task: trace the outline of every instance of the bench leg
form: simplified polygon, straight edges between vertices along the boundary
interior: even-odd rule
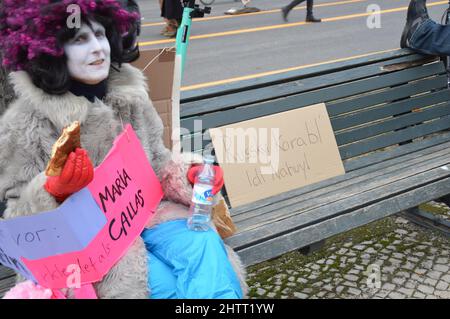
[[[310,245],[303,247],[298,250],[301,254],[306,255],[310,255],[316,251],[321,249],[324,245],[325,244],[325,240],[324,240],[317,242],[313,243]]]
[[[409,209],[402,213],[403,217],[414,223],[432,230],[438,231],[449,237],[450,237],[450,222],[438,216],[436,216],[419,208],[418,206],[413,208]]]

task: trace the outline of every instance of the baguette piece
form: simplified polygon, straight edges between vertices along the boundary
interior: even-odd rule
[[[233,221],[229,212],[228,207],[224,199],[222,197],[217,204],[218,205],[213,206],[212,217],[213,222],[216,227],[218,232],[222,239],[229,237],[236,233],[237,229]]]
[[[46,176],[59,176],[61,173],[67,159],[70,153],[76,150],[76,148],[81,148],[80,135],[80,122],[76,121],[67,127],[65,127],[61,135],[55,143],[52,148],[51,158],[47,166],[46,171]]]

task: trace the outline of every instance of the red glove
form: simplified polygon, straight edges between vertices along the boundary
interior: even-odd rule
[[[77,192],[88,185],[93,180],[94,174],[94,168],[86,150],[79,148],[77,148],[75,152],[71,152],[65,164],[60,176],[54,176],[48,177],[45,185],[44,186],[47,191],[48,192],[55,197],[58,202],[62,202],[73,193]]]
[[[213,166],[215,173],[214,186],[212,191],[213,195],[215,195],[220,192],[220,191],[224,184],[223,174],[223,170],[219,166],[215,165]],[[200,174],[203,169],[204,165],[196,165],[191,167],[188,171],[187,176],[191,184],[193,184],[197,182],[198,175]]]

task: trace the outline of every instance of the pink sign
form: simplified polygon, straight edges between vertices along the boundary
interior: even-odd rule
[[[145,226],[153,216],[163,196],[162,188],[131,125],[127,125],[124,132],[115,140],[114,145],[103,162],[95,171],[95,178],[88,188],[91,194],[101,210],[105,215],[107,222],[97,235],[83,250],[35,260],[21,258],[41,286],[55,289],[64,288],[69,285],[68,281],[78,270],[82,284],[100,281],[115,264],[119,261],[143,230]]]

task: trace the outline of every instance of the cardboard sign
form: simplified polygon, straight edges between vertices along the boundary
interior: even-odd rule
[[[225,183],[231,204],[235,207],[275,195],[345,173],[331,125],[324,103],[315,105],[218,128],[210,129],[210,133],[216,153],[217,158],[224,171]]]
[[[68,287],[68,278],[78,272],[81,284],[100,281],[126,252],[140,234],[154,214],[163,194],[160,184],[133,129],[128,125],[123,133],[115,140],[114,145],[103,162],[95,171],[94,179],[88,187],[70,197],[55,211],[0,222],[0,261],[7,261],[4,265],[13,268],[44,287],[55,289]]]
[[[163,139],[166,147],[176,152],[180,151],[180,146],[178,130],[180,126],[180,86],[181,82],[180,77],[180,62],[176,58],[175,50],[163,49],[154,49],[150,50],[141,50],[139,59],[132,64],[143,71],[147,78],[150,90],[149,94],[153,104],[164,124],[164,130]]]

